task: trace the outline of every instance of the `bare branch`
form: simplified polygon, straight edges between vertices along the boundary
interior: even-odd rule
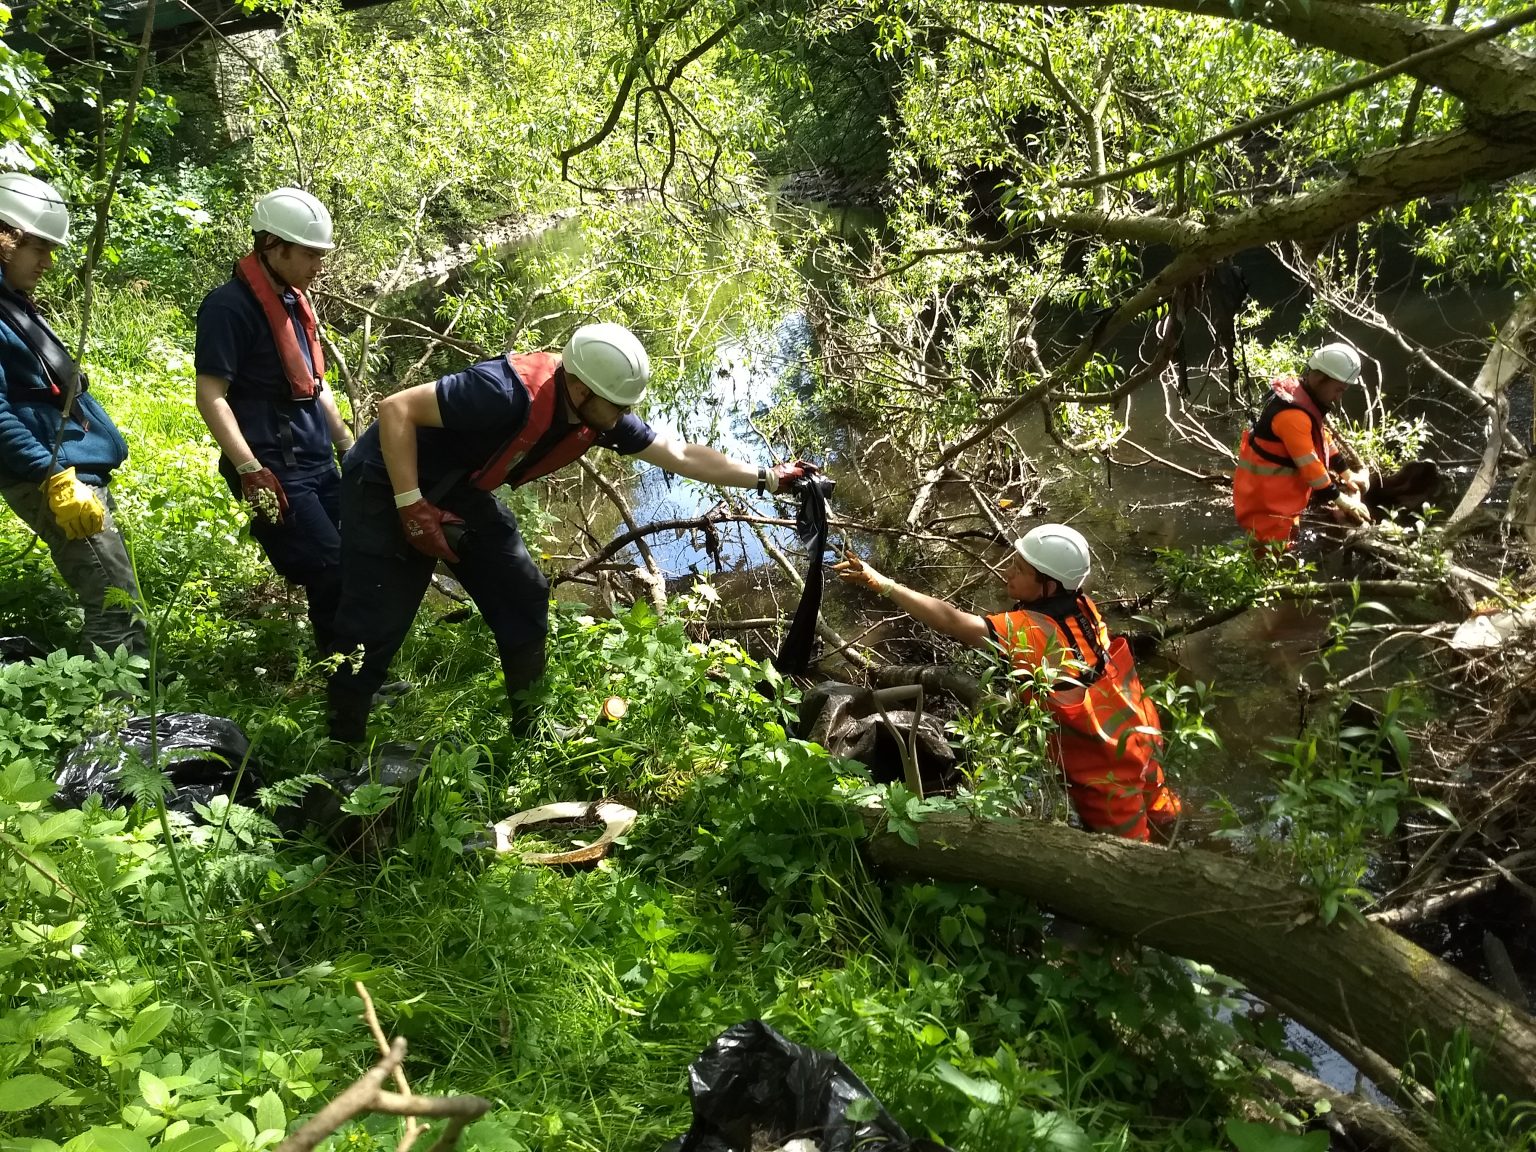
[[[447,1097],[421,1096],[411,1093],[401,1068],[408,1047],[404,1038],[397,1037],[385,1050],[381,1060],[278,1145],[274,1152],[310,1152],[329,1136],[356,1117],[370,1113],[407,1116],[406,1134],[398,1147],[405,1152],[424,1128],[416,1123],[414,1117],[431,1116],[449,1120],[431,1152],[445,1152],[454,1147],[465,1125],[489,1111],[492,1102],[473,1095]],[[366,989],[359,983],[355,985],[363,1000],[365,1018],[376,1041],[383,1046],[384,1035]],[[383,1083],[392,1075],[403,1092],[399,1094],[384,1090]]]
[[[313,289],[310,295],[322,299],[331,300],[378,320],[398,325],[427,337],[438,343],[448,345],[482,360],[494,358],[494,354],[476,344],[453,337],[406,317],[380,313],[353,299],[322,289]]]
[[[680,0],[656,21],[640,36],[606,118],[598,130],[585,140],[559,152],[562,179],[569,180],[569,164],[572,159],[598,146],[613,132],[628,102],[630,90],[641,73],[644,61],[664,33],[693,9],[698,0]]]

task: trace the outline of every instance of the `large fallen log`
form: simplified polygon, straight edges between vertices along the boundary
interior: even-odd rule
[[[1342,916],[1330,926],[1319,922],[1316,898],[1290,881],[1227,858],[1197,850],[1171,850],[1038,822],[976,820],[961,812],[931,814],[918,825],[919,844],[913,847],[879,825],[882,813],[866,809],[868,857],[879,869],[930,878],[965,882],[1022,894],[1068,917],[1175,955],[1202,962],[1242,982],[1261,998],[1272,997],[1303,1025],[1343,1033],[1399,1068],[1425,1050],[1437,1056],[1460,1027],[1487,1056],[1481,1074],[1486,1087],[1521,1101],[1536,1098],[1536,1019],[1388,929]]]

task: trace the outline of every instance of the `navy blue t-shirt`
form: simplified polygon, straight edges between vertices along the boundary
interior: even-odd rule
[[[227,398],[242,433],[259,462],[276,472],[303,475],[335,467],[330,432],[318,398],[295,401],[274,339],[260,305],[250,287],[233,278],[211,292],[198,309],[196,329],[195,372],[229,380]],[[298,316],[296,296],[288,289],[281,295],[305,362],[314,367]]]
[[[528,418],[530,395],[505,357],[475,363],[464,371],[441,377],[435,384],[443,428],[420,428],[417,432],[419,486],[424,494],[432,492],[446,476],[476,471],[521,430]],[[627,412],[613,429],[598,434],[594,444],[625,455],[635,455],[654,443],[657,434],[644,420]],[[387,477],[376,422],[365,431],[348,459],[368,469],[373,478]]]

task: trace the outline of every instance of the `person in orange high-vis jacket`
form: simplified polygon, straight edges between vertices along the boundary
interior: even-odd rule
[[[1234,510],[1238,523],[1261,544],[1289,546],[1302,513],[1312,503],[1331,506],[1334,517],[1341,522],[1368,523],[1372,516],[1361,498],[1370,480],[1366,471],[1348,471],[1344,455],[1338,451],[1326,426],[1327,414],[1361,372],[1360,354],[1348,344],[1336,343],[1322,347],[1309,358],[1307,370],[1300,379],[1289,377],[1275,381],[1267,403],[1251,427],[1243,432],[1233,487]]]
[[[1051,683],[1043,702],[1058,725],[1049,742],[1052,756],[1066,776],[1069,798],[1087,829],[1145,842],[1156,830],[1165,835],[1181,812],[1178,796],[1166,786],[1159,758],[1163,737],[1156,709],[1142,688],[1125,637],[1111,637],[1094,603],[1081,590],[1092,565],[1087,541],[1075,529],[1059,524],[1039,525],[1015,543],[1015,553],[1003,574],[1005,586],[1017,603],[1013,610],[983,617],[890,580],[853,555],[834,567],[844,581],[874,589],[921,622],[972,647],[1000,649],[1016,672],[1032,675],[1044,668]]]

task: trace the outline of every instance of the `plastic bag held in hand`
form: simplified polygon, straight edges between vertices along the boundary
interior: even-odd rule
[[[105,523],[105,508],[91,487],[78,479],[74,468],[70,467],[48,478],[42,486],[46,492],[50,509],[67,538],[71,540],[85,539],[102,531]]]
[[[264,467],[257,471],[241,474],[240,479],[243,499],[250,505],[256,515],[274,525],[281,524],[288,510],[288,501],[278,477],[268,468]]]
[[[434,505],[423,498],[398,509],[398,514],[408,541],[416,550],[428,556],[456,563],[460,558],[450,545],[444,533],[444,525],[463,525],[461,518]]]

